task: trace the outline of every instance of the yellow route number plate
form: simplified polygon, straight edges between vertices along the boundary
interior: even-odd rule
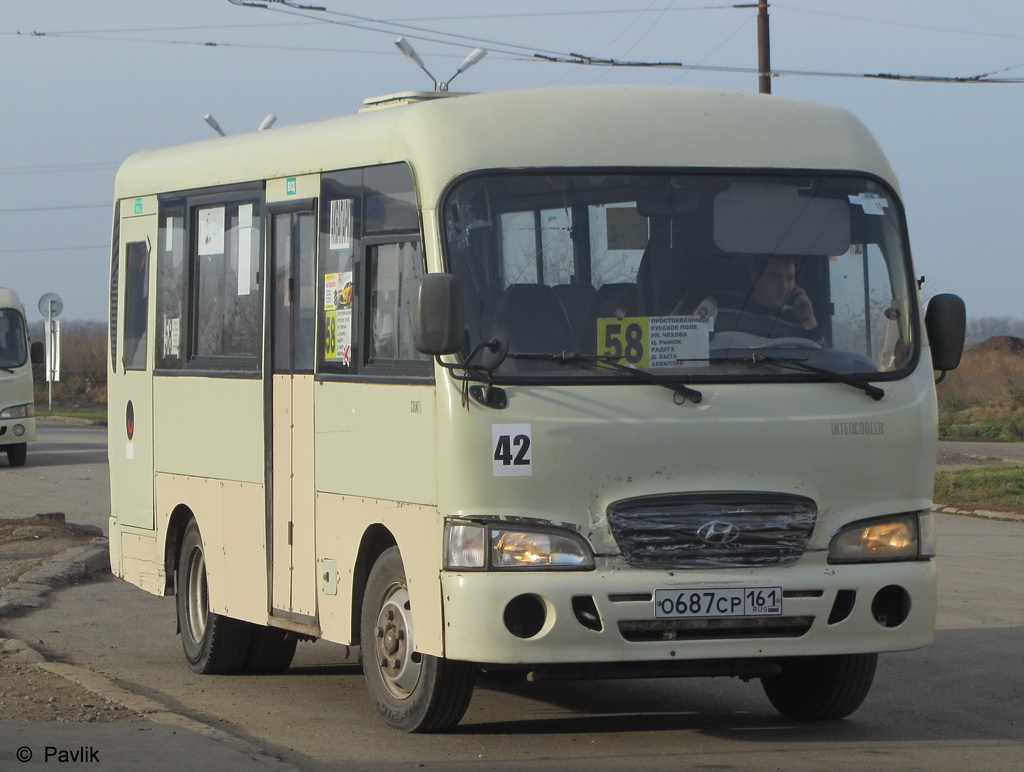
[[[711,317],[689,316],[602,318],[597,320],[597,349],[600,356],[612,357],[627,365],[639,368],[676,367],[682,363],[694,361],[706,361],[709,357],[709,341],[711,329]]]

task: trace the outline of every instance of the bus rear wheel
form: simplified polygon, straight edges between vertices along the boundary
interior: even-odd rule
[[[176,604],[178,624],[185,656],[192,670],[201,674],[225,674],[242,672],[245,668],[251,633],[248,624],[209,611],[207,578],[205,566],[205,552],[197,523],[193,519],[186,529],[177,566]]]
[[[414,649],[413,616],[402,559],[397,547],[391,547],[380,556],[370,573],[361,610],[362,664],[370,698],[380,717],[389,725],[402,731],[423,733],[447,730],[456,725],[464,715],[472,696],[476,673],[475,665],[418,653]]]
[[[796,658],[784,661],[781,673],[761,679],[763,688],[772,705],[783,715],[789,718],[808,720],[830,720],[844,718],[858,709],[868,694],[874,678],[878,655],[874,653]]]
[[[27,455],[27,443],[20,443],[7,446],[6,451],[9,464],[13,467],[20,467],[26,465]]]
[[[289,668],[296,651],[298,636],[293,633],[275,628],[257,625],[250,625],[250,640],[244,668],[245,672],[253,674],[275,674],[284,672]]]

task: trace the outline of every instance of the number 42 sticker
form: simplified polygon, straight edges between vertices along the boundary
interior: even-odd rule
[[[494,424],[492,428],[492,444],[493,476],[532,476],[532,436],[530,424]]]

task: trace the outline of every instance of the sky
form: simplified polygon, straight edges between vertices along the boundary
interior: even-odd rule
[[[267,8],[242,7],[225,0],[0,0],[0,284],[18,292],[34,322],[40,296],[55,291],[64,301],[63,321],[103,320],[106,316],[113,182],[119,164],[136,151],[210,138],[214,134],[202,117],[211,113],[228,135],[255,130],[270,113],[280,126],[357,112],[365,98],[433,87],[429,78],[398,51],[393,42],[404,34],[437,80],[448,80],[471,49],[484,47],[489,55],[452,83],[451,91],[498,91],[525,87],[625,83],[665,84],[757,92],[757,9],[696,0],[497,0],[490,2],[410,0],[318,0],[319,12],[266,0]],[[924,295],[953,291],[965,299],[969,318],[1022,317],[1024,221],[1017,187],[1024,185],[1024,85],[995,79],[1024,79],[1024,2],[1014,0],[797,0],[770,3],[772,94],[841,106],[866,123],[885,151],[902,187],[917,275],[925,276]],[[609,67],[547,61],[533,54],[566,58],[573,54],[622,62],[675,63],[683,67]],[[989,77],[981,82],[928,82],[861,77],[878,73],[955,78]]]

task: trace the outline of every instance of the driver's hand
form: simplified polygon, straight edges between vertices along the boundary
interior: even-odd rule
[[[794,313],[806,331],[817,327],[817,322],[815,317],[812,303],[805,290],[797,286],[790,295],[789,302],[793,309]]]

